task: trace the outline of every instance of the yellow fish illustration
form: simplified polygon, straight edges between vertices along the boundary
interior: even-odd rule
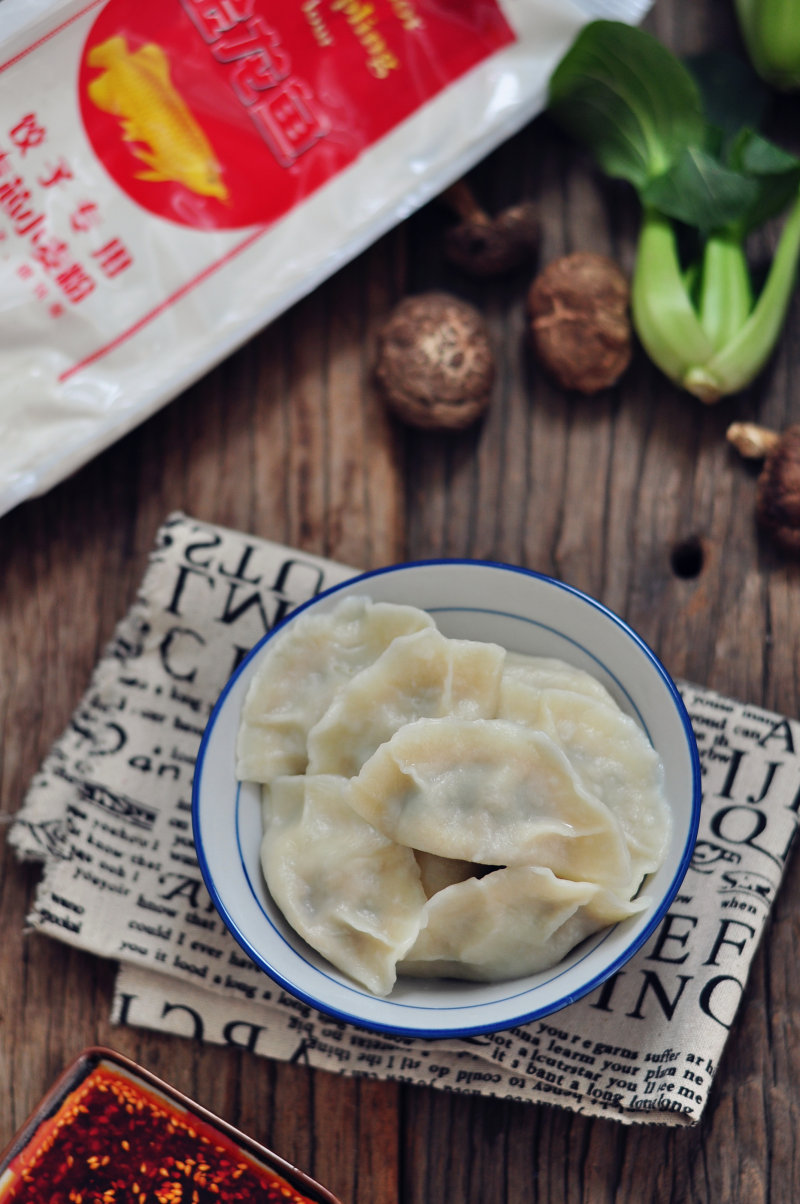
[[[183,185],[194,193],[227,201],[229,193],[222,179],[220,167],[210,142],[171,80],[169,62],[162,48],[154,43],[148,43],[131,53],[123,36],[114,36],[88,50],[87,62],[90,66],[104,68],[104,72],[87,85],[89,97],[97,107],[120,119],[124,140],[133,143],[132,152],[149,170],[136,173],[138,179],[161,182],[172,181]]]

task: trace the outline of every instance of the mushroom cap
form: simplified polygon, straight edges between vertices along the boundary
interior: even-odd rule
[[[461,429],[476,420],[488,406],[495,374],[495,364],[488,329],[480,313],[468,303],[447,293],[434,291],[404,298],[394,309],[378,335],[378,352],[375,374],[387,403],[398,416],[413,425],[431,429]]]
[[[785,549],[794,553],[800,552],[800,425],[792,425],[785,429],[767,455],[757,484],[756,505],[756,514],[759,524]]]
[[[464,270],[477,277],[489,277],[502,274],[516,268],[534,255],[539,245],[539,220],[535,206],[530,202],[520,202],[504,210],[493,219],[482,216],[460,222],[446,231],[444,239],[445,256]]]
[[[608,257],[592,252],[577,252],[553,261],[535,278],[527,296],[533,341],[540,361],[562,387],[590,394],[613,385],[628,366],[632,352],[632,334],[628,311],[630,291],[627,279],[618,266]]]

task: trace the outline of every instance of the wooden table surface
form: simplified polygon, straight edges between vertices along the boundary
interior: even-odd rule
[[[502,559],[552,574],[595,595],[627,619],[658,652],[671,673],[794,716],[800,714],[800,571],[759,540],[753,522],[755,475],[725,444],[724,429],[733,418],[754,418],[776,427],[800,419],[800,305],[795,301],[779,353],[755,385],[737,399],[709,408],[671,388],[638,350],[622,385],[591,400],[562,393],[544,378],[525,341],[526,273],[479,286],[445,264],[439,251],[447,214],[435,203],[412,217],[170,405],[66,482],[1,519],[2,585],[0,592],[0,811],[14,813],[39,762],[70,717],[113,626],[132,601],[158,525],[173,508],[366,568],[406,558],[451,555]],[[640,1204],[642,1200],[780,1202],[800,1198],[800,975],[795,953],[800,882],[791,862],[700,1125],[682,1130],[582,1119],[551,1106],[480,1100],[388,1083],[356,1081],[108,1023],[114,966],[24,930],[39,871],[15,862],[0,827],[0,1146],[4,1145],[64,1064],[85,1045],[110,1043],[320,1178],[347,1204],[425,1204],[435,1200]],[[397,298],[430,287],[446,287],[476,302],[487,316],[499,349],[500,377],[493,408],[482,426],[452,437],[413,432],[388,419],[372,392],[370,369],[375,329]],[[638,210],[628,188],[607,183],[541,119],[471,173],[475,190],[492,209],[527,195],[541,207],[543,262],[576,248],[609,252],[630,270]],[[659,0],[647,25],[680,53],[739,44],[731,11],[719,0]],[[783,100],[774,127],[791,137],[798,124],[798,101]],[[766,254],[772,235],[755,240],[754,254]]]

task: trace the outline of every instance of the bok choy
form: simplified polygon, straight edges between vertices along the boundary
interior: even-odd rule
[[[651,35],[620,23],[600,20],[585,27],[555,71],[550,81],[550,109],[557,122],[591,150],[606,174],[629,181],[638,193],[643,210],[631,298],[633,325],[648,355],[672,381],[708,403],[745,388],[765,365],[780,334],[792,293],[800,250],[800,161],[757,133],[766,98],[746,63],[710,54],[685,66]],[[745,252],[747,235],[789,206],[789,210],[764,285],[756,296]]]
[[[759,74],[769,83],[779,89],[788,91],[800,88],[800,5],[797,0],[736,0],[736,8],[743,37],[752,61]]]

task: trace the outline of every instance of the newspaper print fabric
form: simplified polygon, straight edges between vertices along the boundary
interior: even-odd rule
[[[678,896],[653,937],[626,966],[585,999],[526,1027],[468,1039],[422,1040],[373,1034],[325,1017],[285,993],[250,961],[217,916],[199,873],[192,840],[190,802],[194,761],[206,720],[225,681],[253,643],[297,604],[356,570],[176,513],[162,527],[137,601],[120,624],[72,721],[43,764],[12,829],[11,840],[20,858],[41,860],[45,867],[29,922],[35,930],[120,962],[113,1020],[246,1048],[254,1053],[352,1075],[397,1079],[447,1090],[553,1103],[581,1113],[634,1121],[689,1124],[699,1121],[792,845],[800,802],[800,723],[753,706],[742,705],[697,686],[681,686],[701,752],[704,804],[694,858]]]

